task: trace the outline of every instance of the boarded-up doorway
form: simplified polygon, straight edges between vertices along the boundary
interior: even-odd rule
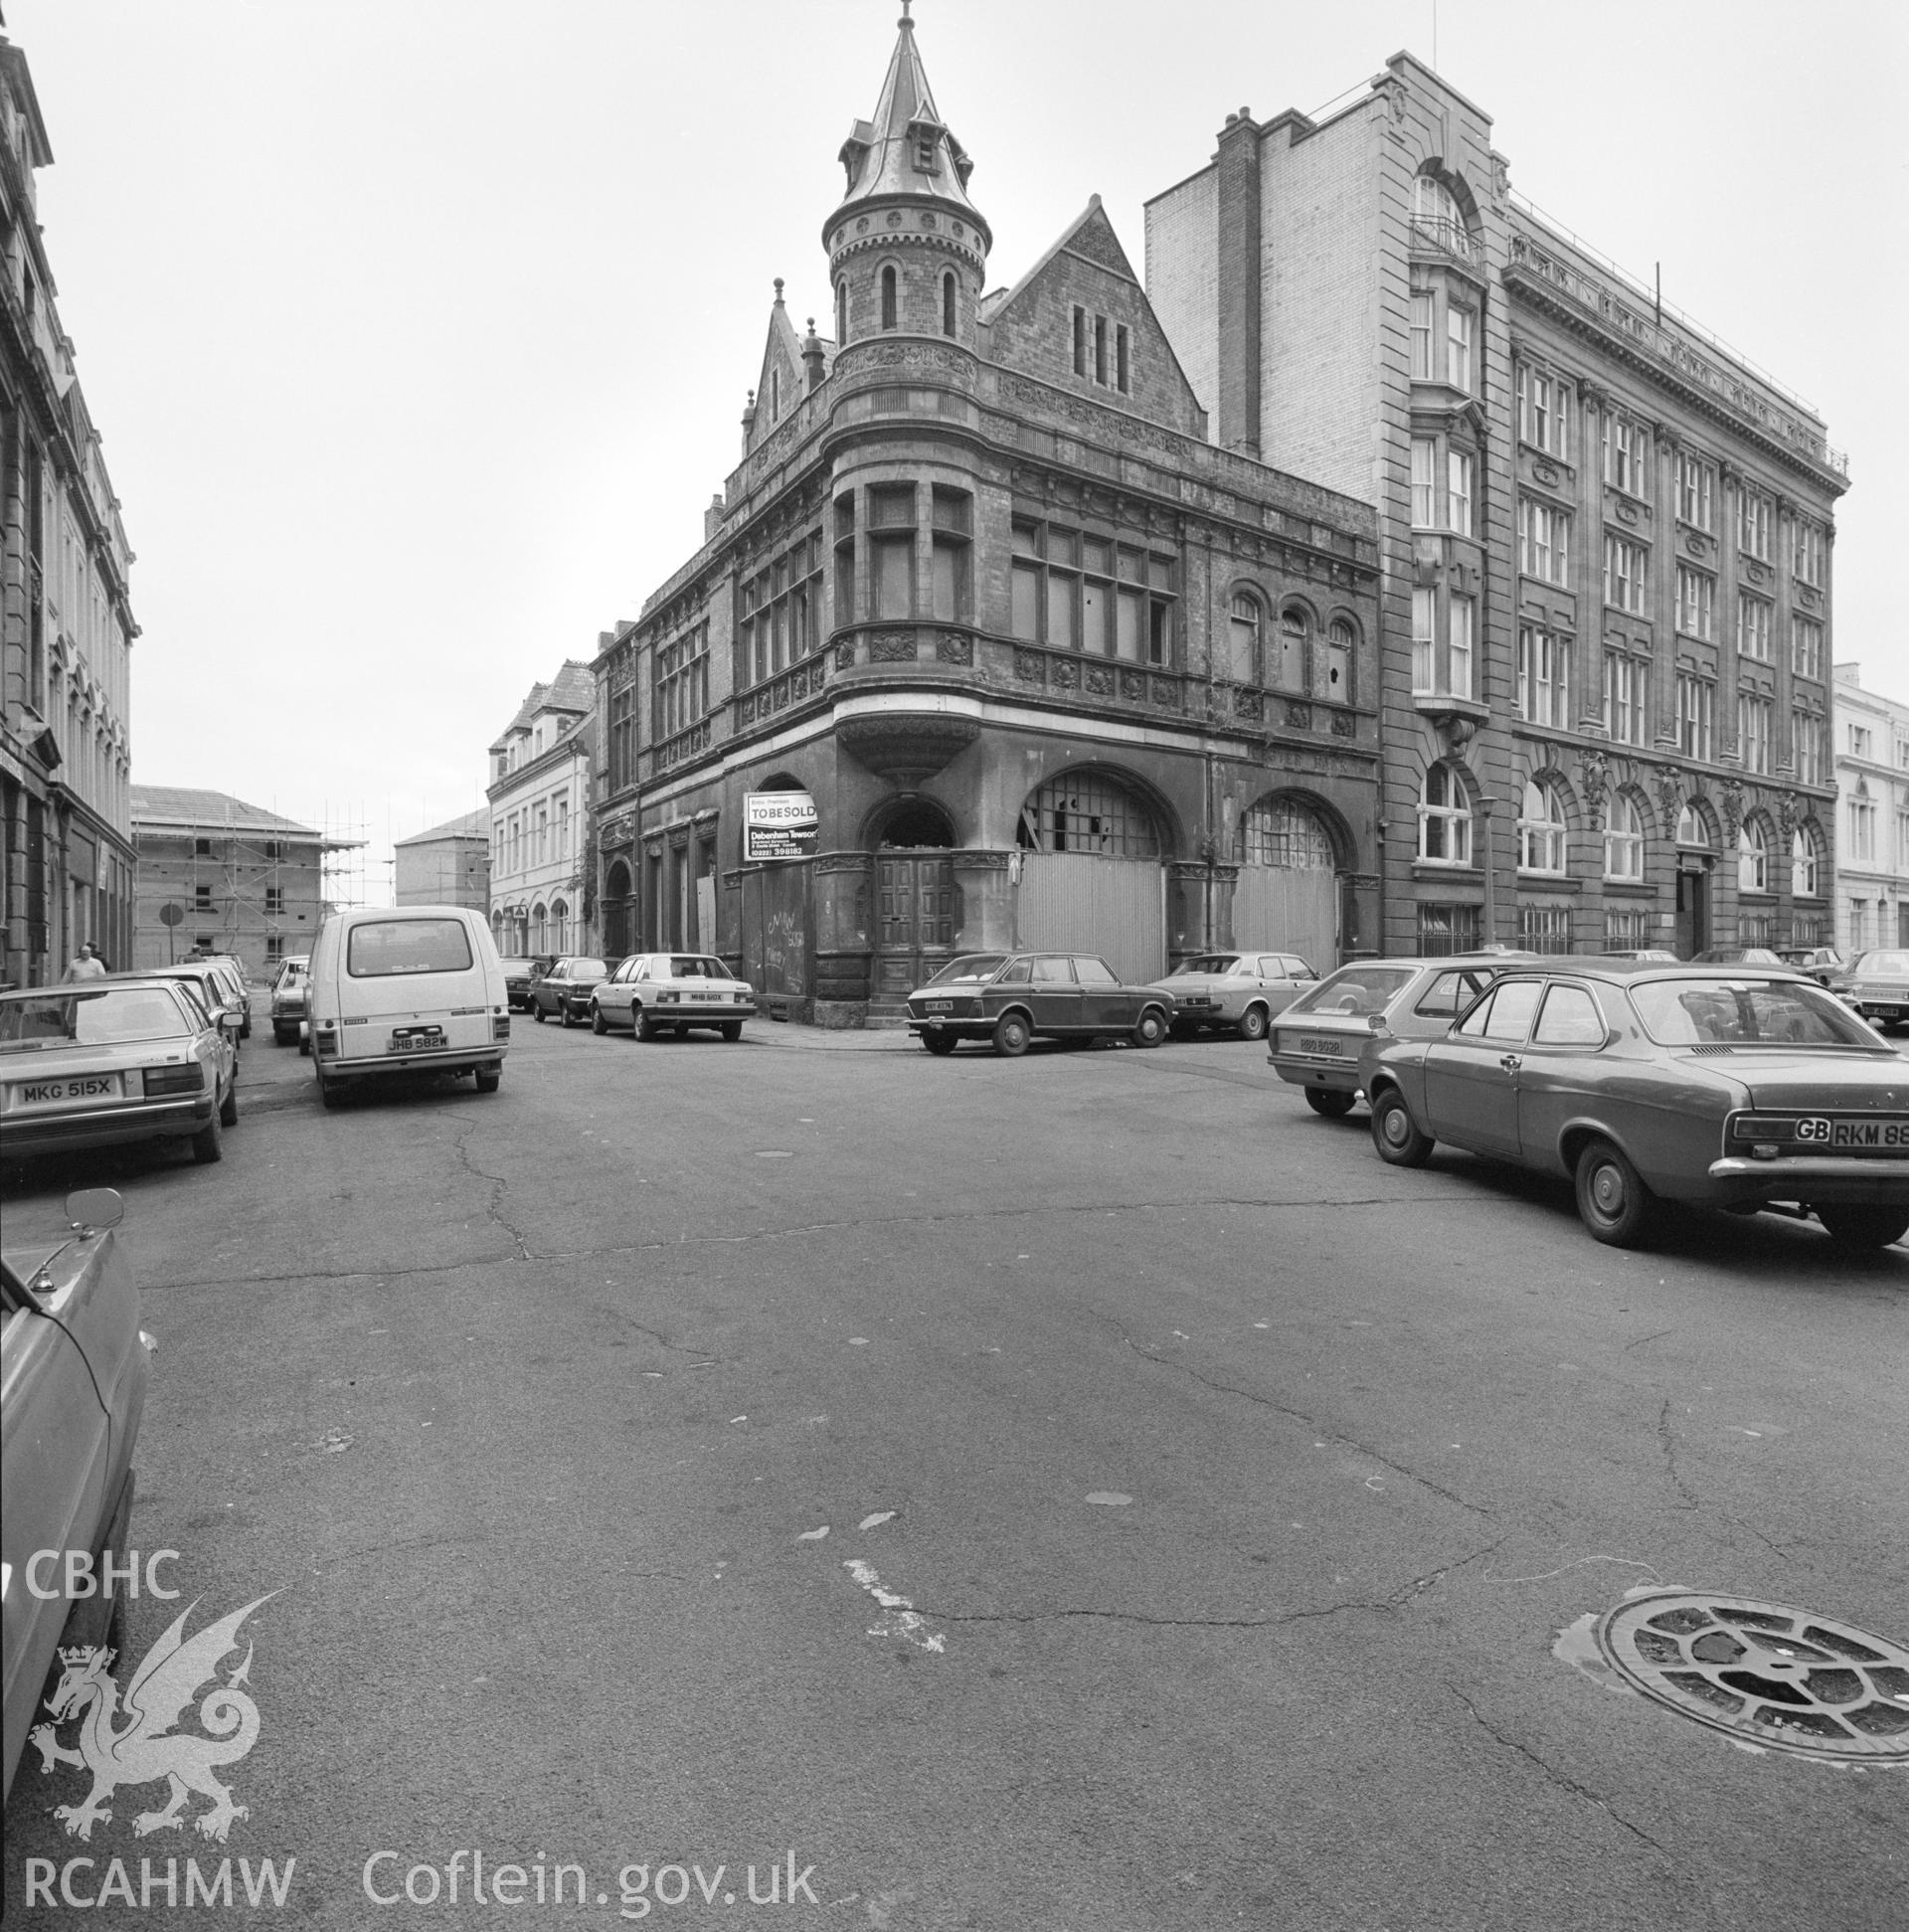
[[[1090,953],[1100,955],[1127,984],[1145,984],[1162,976],[1166,968],[1164,869],[1157,860],[1123,859],[1065,852],[1027,852],[1023,854],[1017,913],[1018,944],[1028,949]]]

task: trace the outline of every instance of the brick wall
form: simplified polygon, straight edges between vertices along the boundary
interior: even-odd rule
[[[1218,171],[1210,167],[1145,205],[1145,281],[1152,308],[1172,342],[1193,391],[1210,414],[1217,410],[1219,392],[1217,209]]]

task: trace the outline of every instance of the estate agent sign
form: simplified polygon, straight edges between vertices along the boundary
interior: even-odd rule
[[[818,812],[812,796],[803,790],[745,793],[744,863],[796,859],[814,855],[818,842]]]

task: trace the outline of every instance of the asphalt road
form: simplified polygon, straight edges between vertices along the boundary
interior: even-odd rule
[[[1654,1927],[1897,1929],[1909,1922],[1909,1775],[1757,1752],[1560,1661],[1559,1633],[1643,1584],[1727,1589],[1909,1638],[1909,1250],[1849,1261],[1807,1225],[1703,1217],[1649,1255],[1596,1247],[1564,1189],[1443,1152],[1416,1174],[1381,1165],[1363,1124],[1317,1121],[1245,1044],[931,1058],[894,1040],[831,1045],[759,1022],[741,1045],[600,1039],[519,1020],[500,1094],[447,1085],[323,1113],[303,1059],[255,1035],[222,1165],[134,1154],[87,1164],[120,1187],[158,1354],[139,1455],[138,1545],[172,1549],[180,1601],[133,1606],[134,1658],[193,1600],[192,1629],[269,1595],[245,1626],[259,1741],[226,1775],[249,1810],[225,1842],[130,1827],[160,1788],[127,1789],[84,1845],[49,1815],[86,1787],[27,1754],[6,1818],[9,1922],[72,1924],[58,1887],[26,1904],[27,1860],[89,1856],[77,1895],[175,1860],[232,1861],[237,1913],[260,1858],[297,1862],[275,1920],[339,1927],[512,1924],[506,1904],[470,1902],[471,1858],[519,1866],[535,1921],[594,1926],[650,1919],[1087,1932],[1242,1926],[1331,1932]],[[62,1176],[42,1167],[9,1179],[8,1242],[57,1223]],[[147,1910],[109,1897],[93,1922],[205,1922],[158,1891]],[[534,1901],[559,1865],[582,1866],[586,1904]]]

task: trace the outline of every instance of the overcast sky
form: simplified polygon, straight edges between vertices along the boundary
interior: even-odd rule
[[[734,464],[778,274],[795,323],[830,312],[820,228],[843,190],[836,153],[852,119],[870,114],[895,38],[896,0],[4,0],[7,31],[29,60],[56,158],[39,183],[59,305],[134,549],[133,781],[218,788],[310,823],[358,821],[373,842],[372,897],[383,897],[388,842],[480,805],[487,748],[529,690],[640,603],[700,543],[702,510]],[[996,236],[988,285],[1011,283],[1097,192],[1137,266],[1143,258],[1142,202],[1205,164],[1228,111],[1312,110],[1362,84],[1402,47],[1435,64],[1492,119],[1516,189],[1647,281],[1660,261],[1664,297],[1819,407],[1853,468],[1835,545],[1835,655],[1863,660],[1865,683],[1909,700],[1909,633],[1888,589],[1909,528],[1909,408],[1903,381],[1909,12],[1898,0],[1609,0],[1595,9],[1488,0],[1347,0],[1328,7],[1257,0],[916,0],[920,47],[943,113],[977,164],[969,190]]]

